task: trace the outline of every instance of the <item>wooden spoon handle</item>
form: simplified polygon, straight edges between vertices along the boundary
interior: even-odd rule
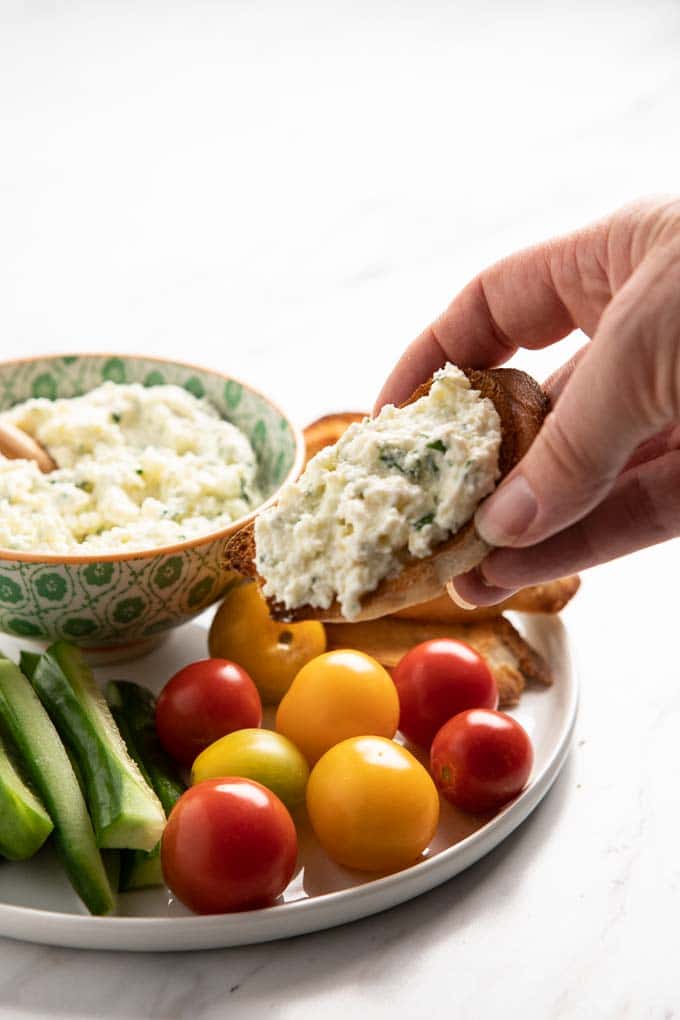
[[[48,473],[54,470],[57,465],[49,454],[35,439],[19,428],[9,423],[2,423],[0,427],[0,454],[9,459],[24,459],[36,461],[40,470],[44,473]]]

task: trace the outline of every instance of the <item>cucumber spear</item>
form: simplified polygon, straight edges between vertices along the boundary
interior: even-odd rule
[[[108,708],[79,649],[65,641],[57,641],[43,654],[34,669],[31,682],[65,742],[73,753],[83,777],[89,806],[99,847],[150,850],[157,844],[165,825],[165,815],[161,803],[130,756]]]
[[[74,888],[92,914],[106,914],[114,909],[114,898],[96,842],[86,804],[64,746],[51,720],[30,684],[15,664],[0,657],[0,714],[18,750],[27,773],[41,797],[53,823],[55,843],[66,872]]]
[[[106,695],[111,711],[130,753],[137,763],[143,775],[156,792],[167,816],[184,791],[185,785],[181,780],[173,762],[163,749],[157,735],[155,723],[155,697],[148,689],[129,681],[110,681],[106,688]],[[121,854],[119,890],[124,891],[163,884],[160,856],[160,842],[149,852],[124,850]]]
[[[42,845],[53,830],[53,824],[41,801],[26,784],[18,768],[10,744],[0,735],[0,854],[11,860],[24,860],[33,856]]]

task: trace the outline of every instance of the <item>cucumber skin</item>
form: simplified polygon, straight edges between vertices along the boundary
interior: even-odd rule
[[[68,642],[60,641],[51,646],[41,657],[32,677],[31,682],[67,744],[74,753],[85,783],[88,801],[99,848],[127,847],[148,850],[153,848],[162,831],[165,819],[161,805],[141,774],[137,774],[132,762],[124,760],[125,745],[78,649]],[[89,692],[96,707],[84,705],[75,684]],[[116,734],[99,732],[98,723],[104,726],[110,725]],[[110,721],[96,718],[96,713],[102,714],[102,708],[109,716]]]
[[[122,849],[120,855],[119,874],[117,888],[119,892],[126,892],[138,889],[163,885],[163,879],[160,858],[160,840],[153,849],[149,851]],[[111,712],[131,755],[136,762],[146,781],[151,785],[151,778],[137,752],[125,715],[111,704]]]
[[[20,654],[19,667],[22,672],[30,681],[40,660],[42,654],[26,650],[22,650]]]
[[[139,889],[160,886],[164,884],[161,862],[160,847],[160,842],[150,852],[123,850],[120,855],[120,869],[118,887],[118,891],[122,893]]]
[[[113,715],[126,742],[129,751],[147,780],[157,794],[167,816],[187,786],[181,779],[175,763],[163,749],[157,734],[155,722],[155,697],[148,689],[129,681],[110,681],[106,688],[106,695]]]
[[[168,815],[186,788],[179,778],[175,764],[163,749],[158,738],[155,725],[155,698],[148,689],[129,681],[110,681],[106,688],[106,695],[114,718],[131,754],[147,781],[152,785]],[[150,852],[125,850],[121,852],[119,892],[125,892],[143,888],[163,885],[159,842]]]
[[[121,869],[121,861],[122,851],[116,850],[110,850],[106,850],[100,851],[104,868],[108,878],[110,886],[116,890],[119,888]]]
[[[53,830],[54,826],[41,801],[25,784],[8,752],[5,740],[0,735],[0,854],[9,859],[16,861],[29,859],[39,850]]]
[[[0,663],[0,713],[20,753],[26,771],[42,799],[54,825],[54,839],[61,861],[74,888],[91,913],[99,915],[110,913],[114,909],[115,901],[99,852],[85,802],[64,747],[53,724],[29,682],[14,663],[4,659]]]
[[[74,764],[79,768],[88,794],[87,800],[99,845],[102,831],[112,822],[112,815],[105,812],[105,807],[118,799],[121,787],[113,781],[110,770],[97,767],[101,758],[102,752],[98,737],[89,720],[79,735],[84,747],[77,749],[72,738],[72,729],[81,723],[80,705],[69,684],[67,690],[59,690],[61,668],[49,656],[49,651],[35,669],[31,681],[41,701],[55,723],[61,736],[67,743],[68,751],[74,755]]]

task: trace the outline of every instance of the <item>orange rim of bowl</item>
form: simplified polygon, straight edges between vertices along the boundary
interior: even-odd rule
[[[268,499],[242,517],[230,523],[227,527],[175,544],[125,552],[79,555],[62,555],[51,553],[36,553],[15,551],[0,547],[0,561],[17,561],[35,563],[70,564],[76,565],[97,562],[115,562],[153,558],[198,547],[231,536],[274,502],[280,489],[288,482],[295,479],[302,469],[305,456],[305,446],[302,431],[274,401],[260,390],[236,377],[195,363],[156,356],[107,351],[103,352],[73,352],[46,354],[0,361],[0,372],[7,366],[26,364],[37,361],[50,361],[70,357],[89,359],[114,358],[150,361],[160,364],[173,365],[213,375],[225,380],[237,383],[272,407],[287,422],[295,441],[295,454],[293,463],[288,473]]]

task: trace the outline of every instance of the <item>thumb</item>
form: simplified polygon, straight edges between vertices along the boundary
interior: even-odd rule
[[[677,394],[667,380],[679,378],[680,353],[673,329],[680,310],[677,267],[656,258],[642,264],[604,312],[592,342],[579,361],[557,403],[523,460],[478,511],[474,522],[481,537],[491,545],[525,547],[545,539],[580,519],[605,498],[635,448],[678,415]]]

